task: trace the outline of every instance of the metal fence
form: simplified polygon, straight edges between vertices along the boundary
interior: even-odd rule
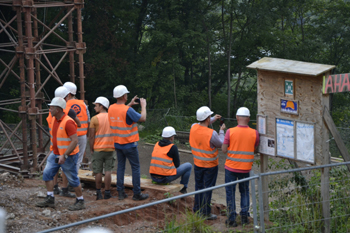
[[[248,178],[177,196],[167,196],[167,198],[142,205],[128,208],[96,217],[42,231],[42,233],[55,231],[66,232],[65,229],[74,227],[73,232],[77,231],[79,225],[86,227],[99,226],[106,227],[102,224],[98,225],[100,220],[110,218],[114,222],[118,232],[228,232],[234,232],[238,229],[245,232],[350,232],[350,175],[346,166],[349,162],[324,165],[257,174],[252,174]],[[193,199],[187,197],[211,190],[220,193],[225,193],[225,188],[245,181],[250,181],[251,204],[250,209],[251,223],[243,227],[233,228],[225,228],[226,210],[216,208],[219,206],[212,206],[212,212],[220,214],[214,225],[210,226],[204,218],[192,213]],[[321,182],[321,174],[324,169],[330,169],[330,179],[325,181],[329,188],[330,193],[329,198],[322,198],[321,193],[321,186],[325,185]],[[269,208],[264,210],[263,195],[267,193],[262,189],[262,178],[267,176],[269,180],[268,194],[269,198]],[[329,217],[325,218],[322,213],[322,206],[329,203],[330,209]],[[236,192],[237,213],[240,211],[239,203],[240,197]],[[325,223],[331,224],[327,231]],[[240,223],[239,216],[236,221]]]

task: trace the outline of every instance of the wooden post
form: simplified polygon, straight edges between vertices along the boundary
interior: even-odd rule
[[[321,177],[321,191],[322,207],[322,211],[324,222],[324,226],[322,230],[322,232],[327,233],[331,232],[330,229],[330,185],[329,168],[325,168],[320,172],[322,172]],[[322,150],[323,164],[325,165],[330,163],[329,144],[327,141],[329,141],[329,136],[325,121],[323,121],[321,132],[323,136],[321,139],[322,141],[321,146],[322,144]],[[329,99],[328,95],[324,95],[322,96],[322,100],[324,107],[324,115],[328,112],[329,104]]]
[[[264,216],[265,221],[269,221],[269,207],[268,188],[268,176],[264,176],[263,178],[262,176],[262,184],[263,198]],[[260,157],[261,167],[261,173],[266,173],[268,169],[268,156],[266,155],[262,155],[261,153]]]

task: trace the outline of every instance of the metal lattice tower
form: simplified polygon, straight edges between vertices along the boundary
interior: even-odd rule
[[[41,169],[43,162],[38,161],[39,154],[45,152],[45,147],[49,144],[49,140],[44,141],[44,134],[49,137],[48,131],[43,128],[43,116],[49,112],[45,104],[50,101],[45,98],[45,85],[51,84],[54,79],[59,85],[63,84],[59,70],[68,63],[66,78],[68,76],[70,81],[75,83],[75,68],[78,67],[80,94],[80,99],[84,100],[84,54],[87,48],[83,41],[82,22],[82,10],[84,6],[84,0],[43,1],[33,0],[0,0],[0,36],[5,39],[0,40],[0,91],[4,93],[9,92],[3,86],[6,80],[15,79],[19,81],[18,87],[20,96],[14,99],[8,99],[0,101],[0,110],[19,113],[21,120],[13,130],[0,118],[0,126],[6,137],[7,141],[0,146],[0,169],[25,173]],[[56,15],[47,23],[43,19],[51,9],[55,13],[50,16]],[[12,155],[3,154],[6,145],[10,145],[12,149]],[[14,137],[23,147],[19,150],[13,142]],[[9,109],[10,104],[20,105],[17,110]],[[15,131],[21,128],[20,135]],[[78,55],[78,63],[74,60]],[[75,15],[76,20],[72,21]],[[28,141],[28,132],[30,136]]]

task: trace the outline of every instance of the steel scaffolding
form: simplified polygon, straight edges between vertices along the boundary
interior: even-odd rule
[[[37,159],[45,157],[45,147],[49,144],[49,140],[44,141],[44,133],[49,139],[49,135],[43,126],[43,115],[48,114],[48,110],[45,103],[50,101],[45,99],[45,85],[52,84],[53,79],[62,86],[62,80],[59,75],[58,68],[67,60],[69,64],[69,80],[75,84],[75,56],[79,56],[77,64],[79,73],[80,99],[85,100],[84,79],[84,54],[86,50],[86,45],[83,41],[82,20],[82,10],[84,6],[84,0],[43,1],[33,0],[0,0],[0,10],[5,10],[7,14],[0,13],[0,35],[2,39],[0,43],[0,87],[2,94],[10,91],[2,88],[6,80],[15,79],[19,80],[19,98],[0,100],[0,110],[18,113],[21,119],[13,130],[7,123],[0,119],[0,127],[7,140],[0,144],[0,169],[27,174],[41,169],[44,162]],[[55,16],[47,23],[43,19],[51,8]],[[4,151],[7,145],[11,145],[12,154]],[[12,104],[20,104],[17,110],[8,108]],[[15,145],[13,140],[21,141]],[[72,21],[75,14],[77,21]],[[16,133],[21,129],[21,134]],[[17,148],[20,144],[23,148]]]

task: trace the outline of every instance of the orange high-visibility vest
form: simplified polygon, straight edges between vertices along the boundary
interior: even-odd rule
[[[83,100],[73,99],[69,100],[68,100],[66,104],[66,110],[68,114],[69,110],[69,109],[73,109],[76,113],[76,114],[79,119],[81,123],[81,127],[77,129],[77,134],[78,136],[82,136],[87,134],[88,126],[88,118],[86,106]]]
[[[49,111],[49,114],[47,118],[46,119],[48,124],[50,137],[50,151],[53,151],[52,137],[51,133],[53,124],[52,118],[53,118],[51,113]],[[65,113],[65,110],[62,111]]]
[[[69,120],[73,121],[76,126],[76,123],[69,116],[65,115],[59,125],[57,131],[57,136],[56,134],[57,140],[57,147],[60,155],[63,155],[66,151],[68,147],[71,142],[71,140],[67,133],[66,132],[65,127],[66,129],[66,124]],[[70,153],[70,155],[74,155],[78,153],[79,152],[79,148],[78,145],[77,145],[74,150]],[[53,126],[54,122],[56,119],[52,117],[51,125]]]
[[[113,135],[108,119],[108,114],[107,112],[105,113],[100,113],[96,116],[98,120],[99,124],[98,130],[97,131],[95,135],[94,145],[93,148],[98,150],[103,149],[114,149],[114,142]]]
[[[120,144],[126,144],[134,142],[139,141],[139,137],[137,125],[135,122],[131,125],[126,124],[126,120],[127,112],[130,107],[125,105],[118,104],[114,104],[109,107],[108,111],[108,115],[110,126],[112,130],[114,138],[114,142]]]
[[[218,150],[219,149],[215,148],[214,149],[210,147],[210,141],[214,130],[207,127],[202,126],[198,124],[195,124],[191,127],[189,141],[194,159],[194,164],[199,167],[209,168],[213,167],[218,166]]]
[[[176,175],[177,171],[172,158],[171,158],[166,154],[170,151],[171,147],[175,144],[171,144],[163,147],[159,146],[159,142],[157,142],[152,153],[152,157],[149,172],[151,174],[155,174],[165,176],[169,176]]]
[[[228,168],[243,170],[251,170],[254,159],[254,154],[256,139],[256,131],[248,127],[235,127],[230,129],[230,140],[228,148],[226,161],[224,165],[230,167]]]

